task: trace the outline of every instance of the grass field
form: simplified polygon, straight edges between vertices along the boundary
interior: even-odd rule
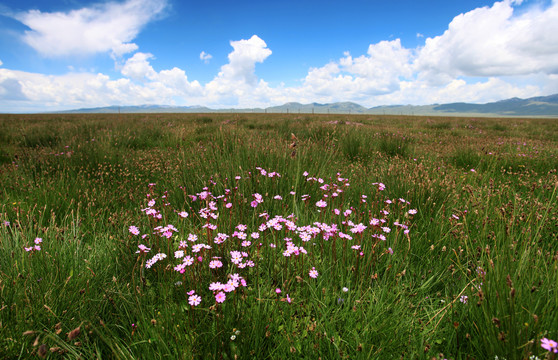
[[[125,114],[121,115],[1,115],[0,124],[0,358],[155,359],[557,359],[551,340],[558,340],[558,123],[556,119],[483,119],[386,116],[226,114]]]

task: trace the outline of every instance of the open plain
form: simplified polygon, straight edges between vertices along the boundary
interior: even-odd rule
[[[363,115],[249,114],[40,114],[0,116],[0,358],[235,359],[556,359],[549,341],[558,339],[558,124],[555,119],[422,117]]]

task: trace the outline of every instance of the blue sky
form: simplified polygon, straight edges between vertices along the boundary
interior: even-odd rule
[[[448,1],[395,0],[391,1],[248,1],[216,1],[198,2],[171,0],[57,1],[4,0],[0,7],[0,108],[2,112],[31,112],[114,105],[164,104],[179,105],[203,105],[215,108],[272,106],[294,101],[305,103],[316,102],[353,101],[365,106],[400,104],[425,104],[461,101],[483,103],[507,98],[546,95],[558,92],[558,0]]]

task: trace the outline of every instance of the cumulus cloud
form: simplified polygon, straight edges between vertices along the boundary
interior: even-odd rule
[[[391,92],[397,90],[401,79],[412,75],[410,63],[411,51],[402,47],[400,39],[390,41],[383,41],[369,46],[367,54],[354,58],[347,52],[344,57],[321,68],[312,68],[304,81],[304,86],[315,90],[319,94],[344,94],[349,98],[353,98],[359,94],[363,96],[368,96]]]
[[[39,106],[39,111],[115,105],[138,105],[150,103],[165,104],[176,104],[176,99],[202,98],[203,94],[203,87],[196,81],[190,82],[183,70],[176,68],[156,72],[147,61],[150,57],[146,55],[143,63],[139,56],[126,68],[127,77],[112,79],[107,75],[100,73],[71,73],[64,75],[54,76],[4,69],[0,69],[0,102],[6,111],[28,111]],[[184,100],[177,105],[185,105]]]
[[[254,85],[257,80],[255,73],[255,67],[256,63],[261,63],[272,53],[263,40],[256,35],[253,35],[249,40],[244,39],[237,41],[231,41],[230,44],[233,48],[233,51],[228,55],[229,63],[221,67],[221,71],[216,78],[229,81],[238,81],[247,84]]]
[[[162,13],[166,6],[166,0],[128,0],[122,3],[116,2],[108,2],[68,12],[54,12],[50,13],[32,10],[14,15],[15,19],[30,28],[23,36],[23,40],[42,55],[49,57],[58,57],[70,55],[88,55],[106,52],[111,52],[113,56],[119,56],[137,50],[137,45],[131,42],[146,24]]]
[[[212,55],[210,54],[204,52],[206,51],[202,51],[200,54],[200,60],[204,61],[205,64],[209,63],[209,60],[212,59]]]
[[[216,77],[210,82],[205,87],[207,98],[212,104],[219,104],[233,106],[240,106],[244,104],[254,103],[252,98],[267,98],[264,94],[268,92],[269,88],[266,82],[262,80],[258,81],[255,71],[256,63],[261,63],[272,53],[265,42],[255,34],[249,39],[244,39],[230,42],[233,50],[228,56],[229,62],[221,67],[220,71]]]
[[[144,53],[138,52],[126,61],[120,72],[125,76],[131,78],[135,80],[143,80],[144,78],[152,80],[157,76],[156,72],[150,64],[148,60],[154,57],[149,53]]]
[[[546,9],[534,6],[523,12],[515,15],[514,5],[522,2],[506,0],[494,3],[492,7],[478,8],[454,18],[442,35],[426,39],[425,44],[419,51],[415,64],[417,72],[424,78],[429,78],[435,83],[448,82],[459,76],[471,76],[480,77],[524,75],[537,73],[554,74],[558,73],[558,4],[556,0]]]

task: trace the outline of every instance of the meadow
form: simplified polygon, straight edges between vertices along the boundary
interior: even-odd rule
[[[0,115],[0,358],[97,359],[557,359],[558,333],[558,119],[469,118],[351,115],[261,114],[119,114],[63,115]]]

